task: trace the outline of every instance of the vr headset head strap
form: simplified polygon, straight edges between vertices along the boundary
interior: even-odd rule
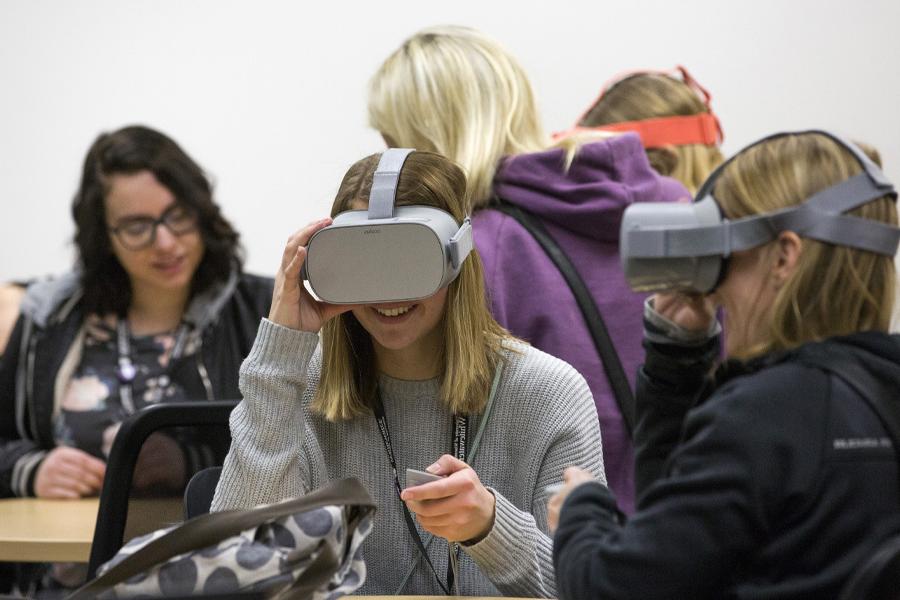
[[[607,81],[596,98],[577,119],[574,126],[564,131],[555,132],[552,137],[556,140],[578,133],[592,131],[625,132],[637,132],[645,148],[657,148],[669,145],[679,145],[702,144],[710,146],[717,146],[725,139],[720,122],[711,107],[711,96],[707,89],[700,85],[683,66],[678,65],[672,70],[634,70],[621,73]],[[660,75],[681,81],[693,91],[705,105],[707,112],[689,115],[675,115],[634,120],[589,127],[580,125],[595,107],[611,89],[626,79],[639,75]]]
[[[807,202],[824,195],[832,195],[831,190],[835,190],[834,195],[847,194],[855,194],[859,188],[842,190],[836,189],[855,179],[864,177],[871,182],[871,188],[875,194],[868,200],[860,202],[857,206],[886,194],[893,194],[896,199],[896,192],[893,185],[887,178],[882,171],[857,145],[833,133],[822,130],[806,130],[795,132],[780,132],[762,138],[743,148],[730,158],[717,167],[707,178],[698,191],[695,197],[695,201],[699,202],[707,196],[712,196],[714,187],[722,173],[733,161],[749,149],[777,138],[794,135],[821,134],[831,139],[849,151],[857,160],[863,169],[864,173],[841,183],[821,191],[810,198]],[[844,212],[852,208],[843,208]],[[862,185],[858,183],[853,185]]]
[[[717,168],[702,185],[696,196],[695,203],[716,202],[713,194],[715,185],[725,168],[748,149],[773,139],[786,136],[813,133],[825,135],[852,153],[863,169],[862,173],[820,191],[798,205],[770,213],[751,216],[710,226],[667,230],[663,235],[651,230],[630,232],[630,242],[634,250],[634,256],[655,257],[682,257],[716,255],[728,256],[733,252],[757,247],[775,238],[780,231],[790,230],[812,239],[894,256],[900,243],[900,229],[883,223],[842,214],[885,195],[897,196],[896,190],[880,169],[858,146],[830,132],[817,130],[798,132],[783,132],[768,136],[744,148]]]
[[[393,217],[396,194],[400,173],[407,157],[416,150],[405,148],[392,148],[385,151],[382,155],[373,177],[373,182],[370,194],[367,218],[372,219],[384,219]],[[470,218],[466,217],[456,233],[448,242],[448,250],[451,263],[454,270],[458,270],[465,259],[473,248],[473,238]]]
[[[392,148],[387,150],[382,154],[375,172],[369,198],[368,219],[384,219],[393,217],[393,212],[400,173],[407,156],[416,150],[404,148]]]

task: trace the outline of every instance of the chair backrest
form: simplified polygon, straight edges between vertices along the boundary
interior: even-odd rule
[[[190,479],[185,490],[184,499],[184,519],[188,520],[197,516],[209,513],[214,494],[222,471],[222,466],[208,467],[198,472]]]
[[[100,496],[98,512],[88,568],[88,580],[94,577],[99,566],[113,557],[123,544],[127,526],[131,537],[181,521],[184,481],[178,490],[166,490],[168,497],[158,498],[160,490],[150,490],[151,498],[141,498],[133,504],[132,485],[140,455],[145,442],[155,434],[176,432],[177,445],[184,454],[186,482],[198,469],[221,463],[230,442],[228,419],[237,401],[190,401],[158,404],[146,407],[129,416],[120,426],[109,454],[104,481]]]
[[[900,600],[900,535],[894,535],[876,549],[874,553],[855,573],[842,590],[839,600]]]

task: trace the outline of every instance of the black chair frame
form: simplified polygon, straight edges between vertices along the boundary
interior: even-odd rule
[[[99,566],[113,557],[123,544],[132,479],[137,458],[144,442],[155,431],[169,427],[227,425],[229,417],[237,402],[233,401],[191,401],[158,404],[141,409],[122,422],[111,449],[107,463],[106,475],[100,495],[98,512],[88,567],[88,580],[93,579]]]

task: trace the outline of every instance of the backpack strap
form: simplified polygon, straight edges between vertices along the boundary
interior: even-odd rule
[[[527,231],[531,234],[554,264],[565,279],[575,298],[602,362],[603,367],[630,438],[633,434],[635,419],[635,398],[624,371],[622,364],[597,305],[575,266],[549,233],[537,217],[525,210],[499,199],[498,202],[490,207],[513,218]]]
[[[850,359],[843,355],[833,355],[822,353],[817,353],[813,356],[808,358],[806,362],[830,372],[841,379],[852,389],[857,392],[877,416],[887,431],[893,445],[899,464],[900,462],[900,401],[897,397],[897,389],[876,378],[855,359]]]

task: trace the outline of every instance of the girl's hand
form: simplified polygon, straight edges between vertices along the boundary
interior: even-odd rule
[[[292,329],[317,333],[326,321],[353,308],[353,305],[333,305],[316,301],[306,289],[300,276],[301,268],[306,258],[307,252],[306,246],[313,234],[331,224],[332,218],[325,218],[311,223],[291,236],[286,245],[281,264],[276,276],[272,303],[268,319],[273,322]]]
[[[686,330],[694,332],[707,332],[715,319],[715,304],[710,296],[690,295],[678,293],[662,293],[653,295],[653,306],[657,313]]]
[[[474,470],[465,463],[450,455],[443,455],[437,462],[426,469],[430,473],[447,476],[441,480],[409,488],[403,491],[401,497],[423,528],[430,533],[453,542],[477,542],[490,532],[494,521],[495,499],[492,493],[483,486]]]
[[[548,526],[551,533],[555,531],[558,525],[560,512],[563,505],[566,499],[572,490],[583,483],[595,480],[595,477],[589,472],[578,467],[568,467],[564,473],[564,478],[565,484],[563,488],[548,500]]]
[[[103,461],[81,450],[71,447],[59,446],[49,452],[38,467],[34,483],[35,496],[43,498],[65,498],[74,499],[87,496],[96,496],[102,487],[106,465]]]

